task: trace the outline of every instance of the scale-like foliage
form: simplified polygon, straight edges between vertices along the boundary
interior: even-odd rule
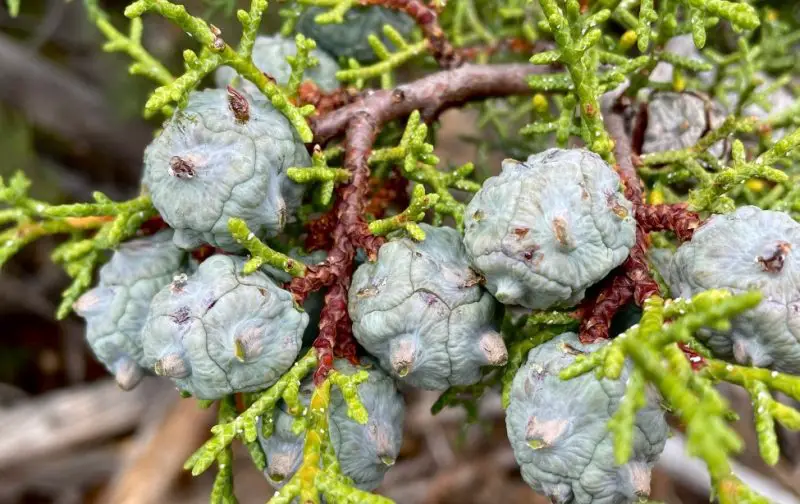
[[[171,0],[136,0],[124,10],[131,24],[121,32],[93,0],[84,0],[90,19],[107,40],[104,49],[131,57],[130,71],[156,82],[144,114],[172,117],[145,156],[146,182],[139,197],[118,203],[97,192],[92,203],[51,205],[29,196],[30,182],[20,173],[0,183],[0,265],[40,237],[65,235],[52,255],[73,280],[56,315],[63,319],[73,306],[89,319],[89,338],[99,357],[127,388],[148,373],[172,376],[185,393],[220,402],[218,422],[209,439],[185,464],[195,475],[218,465],[211,502],[234,502],[232,442],[244,442],[256,467],[281,485],[270,503],[388,502],[361,489],[375,486],[396,455],[399,401],[376,401],[371,375],[393,392],[392,379],[444,391],[433,409],[462,405],[475,420],[479,396],[496,388],[508,410],[509,435],[526,481],[558,502],[631,502],[646,495],[646,475],[664,442],[659,400],[684,424],[690,453],[706,462],[720,502],[762,501],[732,474],[730,459],[743,448],[730,423],[734,413],[713,386],[721,380],[744,387],[752,399],[760,452],[770,465],[780,460],[775,424],[800,430],[800,412],[773,399],[775,391],[799,400],[796,260],[800,211],[800,101],[796,91],[798,22],[756,0],[447,0],[299,0],[281,3],[281,39],[260,32],[268,1],[257,0],[235,13],[242,30],[238,41]],[[444,166],[437,150],[445,140],[438,120],[446,109],[479,101],[466,164]],[[188,35],[182,72],[167,68],[141,45],[146,13],[161,16]],[[155,260],[141,271],[124,260],[136,243],[152,241],[176,235],[175,261]],[[387,371],[355,365],[366,349]],[[167,271],[148,272],[160,264],[186,272],[165,286]],[[199,90],[214,72],[227,89]],[[132,273],[130,279],[108,278],[120,263]],[[209,8],[232,12],[233,2],[212,0]],[[81,297],[108,256],[96,289]],[[498,178],[494,153],[508,157]],[[563,472],[552,471],[553,460],[569,463]],[[381,422],[393,425],[392,435],[381,435]],[[612,406],[587,421],[593,407]],[[374,440],[381,450],[357,449]],[[21,2],[8,0],[12,16]]]

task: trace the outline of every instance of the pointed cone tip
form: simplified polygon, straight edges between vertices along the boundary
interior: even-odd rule
[[[140,383],[144,376],[144,371],[139,365],[130,359],[125,358],[116,365],[114,374],[115,380],[120,388],[125,391],[129,391],[136,387]]]
[[[484,333],[481,338],[479,345],[482,353],[489,365],[499,366],[507,364],[508,359],[508,352],[502,337],[497,331],[491,330]]]
[[[520,304],[519,301],[523,296],[523,290],[519,284],[514,280],[506,278],[501,278],[496,282],[493,290],[494,297],[500,302],[504,304]]]

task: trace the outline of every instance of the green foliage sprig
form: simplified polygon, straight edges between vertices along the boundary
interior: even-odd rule
[[[727,423],[732,413],[723,397],[713,387],[714,382],[723,380],[744,385],[754,396],[759,439],[766,462],[776,461],[772,411],[781,410],[780,415],[793,425],[794,416],[775,406],[764,395],[770,386],[778,390],[800,393],[800,378],[754,368],[742,368],[712,359],[693,338],[692,334],[703,327],[723,331],[730,329],[729,319],[760,303],[761,295],[756,292],[733,295],[725,291],[708,290],[691,298],[664,302],[660,297],[652,297],[646,302],[641,322],[599,350],[588,355],[577,357],[574,363],[562,371],[561,378],[568,379],[593,371],[600,377],[618,380],[625,359],[629,357],[634,367],[624,399],[611,421],[610,428],[614,434],[615,454],[619,463],[627,461],[632,449],[632,429],[636,412],[645,403],[646,383],[652,384],[686,427],[690,453],[703,459],[707,465],[720,498],[733,492],[757,499],[753,492],[739,483],[732,474],[728,457],[742,450],[742,441]],[[688,345],[706,354],[696,358],[704,370],[697,374],[678,344]]]
[[[352,481],[342,474],[331,443],[328,424],[328,414],[332,387],[338,386],[347,405],[349,417],[363,425],[368,421],[368,414],[358,395],[357,386],[369,377],[364,370],[349,376],[332,371],[324,381],[315,387],[308,407],[303,407],[299,397],[300,381],[317,366],[316,350],[312,349],[270,388],[251,397],[252,401],[245,411],[236,415],[231,398],[222,399],[220,406],[220,423],[211,429],[213,437],[188,459],[184,466],[196,476],[208,469],[216,460],[220,469],[215,482],[214,489],[222,502],[229,502],[233,497],[229,475],[230,467],[230,444],[237,438],[249,446],[257,442],[258,419],[262,420],[262,436],[271,436],[273,413],[280,400],[284,400],[290,411],[298,419],[295,423],[299,432],[304,432],[303,463],[297,472],[269,502],[273,504],[289,503],[298,498],[303,502],[319,502],[322,496],[340,502],[360,502],[382,504],[392,502],[387,499],[355,488]],[[263,465],[262,453],[251,446],[250,450]]]
[[[286,87],[290,97],[293,98],[297,97],[298,91],[305,72],[308,68],[316,66],[320,62],[310,54],[316,47],[316,41],[307,38],[301,34],[296,34],[295,41],[297,51],[294,56],[287,56],[287,60],[292,70]]]
[[[714,359],[708,361],[699,374],[713,382],[727,382],[742,386],[747,390],[752,399],[761,456],[769,465],[774,465],[778,462],[779,452],[775,430],[775,421],[792,430],[800,430],[800,412],[775,400],[769,391],[782,392],[792,399],[800,400],[800,377],[785,374],[770,370],[736,365]]]
[[[228,222],[228,228],[231,234],[236,241],[250,252],[250,258],[245,264],[243,268],[243,274],[250,274],[256,271],[264,265],[268,265],[285,272],[294,277],[301,277],[305,275],[307,268],[301,261],[292,258],[274,250],[264,243],[252,233],[243,219],[237,218],[231,218]]]
[[[48,235],[69,235],[69,239],[54,249],[51,257],[55,263],[62,265],[72,280],[71,284],[63,293],[56,317],[61,320],[70,313],[74,302],[92,284],[94,269],[105,261],[104,251],[115,248],[122,242],[133,237],[146,220],[157,215],[147,194],[128,201],[114,202],[100,192],[94,192],[95,203],[52,205],[30,198],[28,193],[31,183],[21,172],[17,172],[6,184],[0,177],[0,202],[10,207],[0,210],[0,226],[11,226],[0,232],[0,266],[27,244]],[[94,233],[86,237],[87,232]]]
[[[226,43],[218,29],[200,18],[190,15],[184,6],[164,0],[137,0],[126,8],[125,15],[133,20],[148,12],[154,12],[173,22],[202,46],[199,55],[190,49],[183,52],[186,65],[186,72],[171,82],[156,89],[145,104],[145,115],[151,115],[173,102],[181,104],[188,98],[188,94],[197,86],[204,77],[220,66],[227,65],[233,68],[240,75],[253,83],[264,95],[268,97],[275,108],[283,113],[295,128],[303,141],[310,142],[314,137],[304,117],[314,112],[314,106],[295,107],[278,85],[261,72],[253,63],[251,55],[257,31],[267,5],[267,0],[253,0],[250,11],[238,10],[237,16],[243,28],[239,46],[236,50]]]
[[[355,59],[350,58],[347,63],[349,68],[338,71],[336,75],[337,79],[344,82],[353,82],[358,89],[363,88],[367,81],[373,79],[379,79],[383,88],[391,88],[395,80],[393,75],[395,70],[412,60],[428,54],[430,47],[426,40],[419,38],[412,42],[408,40],[393,27],[387,24],[382,27],[382,33],[391,43],[396,50],[392,53],[375,33],[368,34],[367,40],[379,61],[364,67]],[[351,8],[358,7],[358,3],[353,0],[299,0],[298,4],[304,7],[314,6],[329,9],[315,16],[314,22],[320,24],[339,24],[344,22],[344,17]],[[282,29],[282,34],[287,35],[293,30],[295,21],[302,11],[293,8],[281,10],[281,15],[287,19]]]
[[[289,503],[298,498],[304,502],[318,502],[322,496],[340,502],[360,502],[382,504],[391,502],[386,498],[363,491],[354,487],[351,480],[342,474],[330,441],[328,417],[331,389],[335,384],[340,388],[348,407],[348,416],[363,425],[367,420],[367,413],[358,396],[356,386],[368,378],[366,372],[362,371],[350,376],[346,376],[333,371],[325,381],[314,389],[303,423],[305,427],[305,440],[302,465],[291,479],[270,501],[274,504]]]
[[[233,504],[237,502],[234,492],[233,483],[233,451],[231,446],[229,445],[219,453],[216,460],[218,468],[218,471],[215,477],[210,496],[210,500],[211,504]],[[233,421],[236,416],[236,406],[234,396],[227,396],[219,401],[218,420],[218,424],[227,423]]]
[[[9,15],[13,18],[15,18],[18,16],[21,5],[21,0],[6,0],[6,4],[8,8]]]
[[[599,83],[596,71],[598,54],[595,46],[600,40],[602,32],[596,25],[608,19],[611,13],[605,9],[589,16],[582,16],[578,0],[566,0],[566,13],[555,0],[541,0],[540,4],[545,15],[548,26],[553,35],[558,46],[558,51],[540,53],[530,58],[533,64],[547,64],[560,61],[567,69],[576,95],[582,121],[582,139],[596,152],[613,163],[612,143],[603,124],[599,100]]]
[[[211,431],[213,436],[185,462],[184,468],[191,471],[194,476],[198,475],[207,470],[214,462],[218,456],[222,452],[238,437],[248,443],[257,442],[257,419],[262,418],[267,429],[271,427],[271,415],[278,403],[285,395],[289,396],[288,402],[296,401],[297,388],[290,384],[298,383],[317,366],[317,357],[314,350],[310,350],[307,354],[298,360],[287,373],[282,376],[276,383],[258,396],[247,409],[230,421],[216,425]]]
[[[492,46],[504,39],[516,38],[532,41],[538,39],[536,20],[540,18],[541,12],[537,2],[529,2],[525,0],[500,0],[492,2],[469,0],[449,0],[442,16],[442,24],[456,47],[467,47],[483,44]],[[491,56],[486,52],[478,56],[478,62],[487,62]]]
[[[84,0],[84,4],[87,10],[90,19],[107,39],[103,47],[105,52],[123,52],[135,61],[129,67],[130,74],[144,76],[162,85],[167,85],[174,81],[174,77],[164,65],[150,54],[142,45],[143,24],[141,19],[137,18],[131,20],[128,35],[124,34],[115,28],[108,18],[107,14],[100,8],[95,0]]]
[[[435,206],[439,199],[439,194],[426,194],[423,185],[416,185],[412,191],[411,200],[408,208],[396,215],[387,218],[374,221],[369,224],[369,230],[373,235],[384,236],[397,230],[404,229],[414,240],[421,241],[425,239],[425,233],[417,223],[424,219],[426,211],[430,208]]]
[[[358,61],[352,58],[348,60],[349,69],[337,71],[336,77],[342,82],[354,82],[357,88],[362,89],[366,82],[371,79],[380,78],[381,88],[388,89],[394,86],[394,71],[410,60],[427,53],[428,44],[425,40],[409,43],[393,26],[387,25],[383,27],[383,33],[396,49],[395,52],[391,52],[375,33],[369,35],[368,40],[370,45],[380,61],[365,67],[361,66]]]
[[[599,99],[602,94],[622,84],[627,77],[630,81],[625,92],[631,97],[644,87],[682,90],[685,85],[680,79],[683,71],[694,73],[712,69],[709,63],[660,50],[661,46],[670,38],[685,29],[692,32],[698,47],[704,47],[706,27],[718,22],[718,17],[725,18],[741,29],[753,29],[759,26],[760,20],[753,6],[720,0],[709,2],[690,0],[679,2],[659,2],[657,8],[653,1],[629,2],[610,1],[594,4],[584,11],[577,0],[566,0],[562,5],[555,1],[544,0],[539,3],[545,16],[538,27],[553,36],[558,49],[537,53],[531,59],[531,63],[542,64],[562,63],[567,70],[565,74],[533,75],[528,82],[535,91],[563,94],[571,99],[557,102],[560,120],[545,120],[534,122],[523,129],[522,134],[539,135],[557,132],[558,145],[566,145],[566,139],[578,133],[586,145],[613,163],[612,143],[603,126]],[[667,87],[660,83],[649,81],[648,76],[658,63],[663,61],[672,64],[677,81]],[[609,20],[615,21],[629,29],[618,42],[603,34],[602,29]],[[635,41],[643,55],[632,58],[624,55],[632,46]],[[680,6],[686,10],[688,20],[683,27],[678,23]],[[576,105],[580,120],[578,125],[574,124]],[[638,6],[638,18],[631,10]]]
[[[312,155],[312,167],[290,167],[287,171],[287,176],[295,182],[305,184],[317,182],[321,182],[315,197],[316,201],[322,206],[326,206],[330,204],[336,183],[341,183],[349,181],[351,177],[350,172],[343,168],[333,168],[328,165],[328,157],[325,152],[317,148]]]
[[[476,182],[466,179],[474,170],[474,164],[468,163],[456,168],[450,172],[444,172],[437,169],[439,158],[433,154],[433,145],[428,142],[428,126],[422,122],[419,111],[414,111],[409,117],[399,146],[375,150],[370,157],[370,164],[389,163],[396,163],[401,166],[403,175],[410,180],[430,187],[438,198],[431,202],[434,213],[434,224],[438,225],[446,215],[454,219],[458,228],[462,227],[464,204],[456,200],[450,192],[450,188],[471,192],[477,191],[481,187]]]
[[[752,131],[756,123],[752,118],[738,119],[734,116],[729,116],[720,127],[710,132],[693,146],[681,150],[667,151],[644,155],[641,159],[645,169],[640,171],[645,175],[659,175],[665,183],[683,183],[691,177],[695,182],[695,187],[690,191],[688,201],[694,210],[721,213],[731,212],[735,207],[735,202],[728,194],[749,180],[757,179],[770,181],[780,185],[791,184],[791,179],[784,171],[773,167],[791,165],[790,152],[800,146],[800,129],[786,136],[753,161],[747,161],[744,144],[738,139],[733,141],[730,166],[726,167],[717,162],[713,171],[703,166],[708,158],[702,155],[709,147],[733,133]],[[685,170],[685,177],[675,170],[654,172],[647,170],[647,166],[668,165]]]

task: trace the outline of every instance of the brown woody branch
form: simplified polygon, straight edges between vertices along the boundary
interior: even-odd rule
[[[486,65],[465,64],[456,69],[437,72],[390,90],[381,90],[369,93],[352,103],[319,117],[311,119],[311,126],[315,134],[315,142],[322,145],[345,132],[352,117],[364,112],[371,117],[379,127],[390,121],[406,117],[415,110],[419,110],[425,120],[431,120],[446,109],[472,101],[488,98],[530,94],[531,90],[526,82],[529,75],[549,73],[550,67],[524,64]]]
[[[380,5],[384,7],[404,12],[414,19],[421,30],[430,47],[432,56],[442,68],[451,69],[460,66],[463,62],[461,55],[457,53],[439,24],[438,13],[429,7],[421,0],[359,0],[364,5]]]

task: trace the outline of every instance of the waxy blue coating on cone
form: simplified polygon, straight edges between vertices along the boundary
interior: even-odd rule
[[[725,119],[725,114],[721,106],[715,102],[709,102],[696,95],[689,93],[660,92],[652,95],[649,100],[647,126],[641,152],[645,154],[650,153],[684,149],[694,146],[703,136],[711,130],[719,127]],[[709,147],[709,152],[717,157],[721,157],[725,152],[725,141],[720,141]]]
[[[400,381],[421,388],[439,390],[455,385],[472,384],[481,378],[481,366],[504,364],[507,354],[502,338],[491,328],[494,315],[495,302],[487,292],[480,287],[480,279],[470,267],[459,234],[455,229],[420,224],[427,237],[420,243],[407,238],[388,242],[380,248],[376,262],[363,264],[355,272],[349,294],[349,312],[353,322],[353,333],[358,342]]]
[[[486,287],[500,302],[510,305],[520,305],[530,309],[546,309],[556,306],[573,306],[582,299],[588,287],[598,282],[625,260],[635,242],[636,229],[631,203],[623,196],[619,176],[608,164],[595,154],[583,149],[551,149],[532,155],[524,162],[504,160],[501,174],[488,179],[466,207],[464,244],[472,265],[485,277]]]
[[[75,304],[75,312],[87,322],[86,338],[96,357],[115,377],[122,388],[128,390],[136,386],[148,370],[144,367],[144,358],[142,344],[142,330],[148,314],[151,300],[162,288],[173,280],[174,275],[181,272],[187,257],[186,252],[172,244],[172,230],[166,230],[148,237],[134,239],[124,243],[116,250],[109,261],[100,269],[98,285],[81,296]]]
[[[744,206],[729,214],[713,216],[696,230],[691,240],[680,246],[670,264],[668,281],[673,295],[686,298],[709,289],[725,289],[735,293],[757,290],[762,293],[762,302],[755,308],[747,311],[732,320],[732,328],[729,332],[703,331],[700,335],[708,338],[708,344],[716,354],[734,359],[738,362],[795,374],[800,373],[800,266],[800,225],[786,213],[761,209],[753,206]]]
[[[240,122],[230,109],[227,91],[214,89],[191,93],[186,108],[178,110],[165,124],[163,131],[145,150],[145,171],[143,183],[149,191],[154,205],[164,219],[175,231],[174,242],[182,248],[191,249],[205,243],[233,252],[243,250],[228,232],[228,220],[232,217],[242,218],[254,234],[260,238],[272,237],[279,233],[301,203],[303,186],[293,182],[286,176],[287,168],[310,166],[310,159],[305,146],[288,120],[263,97],[242,93],[249,105],[249,120]],[[173,166],[176,158],[192,164],[194,174],[177,176]]]
[[[668,427],[656,397],[650,396],[646,405],[638,411],[634,426],[632,456],[624,466],[618,466],[615,461],[612,435],[608,429],[608,422],[617,410],[624,395],[631,366],[628,362],[619,380],[597,379],[592,372],[569,380],[562,380],[558,373],[574,361],[577,354],[599,350],[605,343],[583,345],[575,333],[565,333],[531,350],[524,365],[517,372],[512,383],[509,406],[506,412],[507,433],[524,480],[536,491],[550,497],[552,502],[560,504],[618,504],[635,502],[649,493],[651,469],[664,448],[668,433]]]
[[[195,273],[184,279],[174,281],[159,292],[153,299],[143,335],[145,361],[156,373],[172,377],[179,389],[201,399],[216,399],[231,393],[254,391],[271,386],[290,368],[297,358],[308,321],[308,315],[296,310],[291,293],[282,289],[264,273],[256,272],[246,276],[241,274],[244,259],[225,255],[214,255],[203,262]]]

